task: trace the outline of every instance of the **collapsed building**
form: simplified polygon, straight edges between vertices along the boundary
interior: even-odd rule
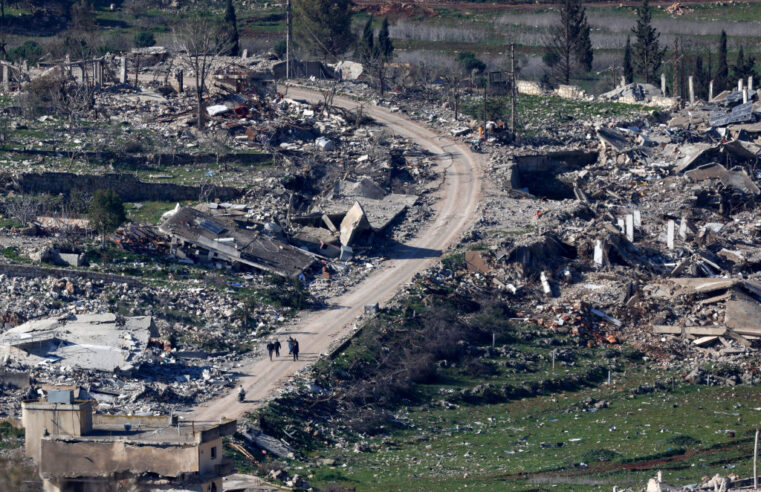
[[[698,102],[680,111],[633,122],[609,122],[596,128],[597,143],[587,133],[574,148],[543,148],[541,152],[497,148],[489,171],[503,189],[486,198],[485,212],[472,237],[491,243],[487,250],[469,252],[464,263],[471,277],[503,290],[513,300],[514,316],[558,331],[576,333],[590,343],[629,343],[667,361],[680,361],[686,353],[697,357],[692,361],[719,360],[745,365],[761,337],[761,290],[758,209],[759,190],[757,164],[761,155],[761,109],[756,91],[724,92],[709,103]],[[759,381],[751,367],[725,380],[729,385]],[[702,380],[693,370],[684,372],[694,381]],[[711,378],[717,384],[724,380]]]
[[[95,401],[90,399],[76,399],[73,389],[49,390],[46,398],[27,400],[22,403],[22,423],[25,430],[25,454],[38,465],[45,490],[57,492],[113,490],[115,482],[135,490],[175,490],[205,492],[222,492],[222,478],[233,471],[233,461],[223,457],[223,437],[235,433],[237,421],[225,420],[215,423],[184,422],[173,416],[105,415],[94,412]]]
[[[28,367],[39,365],[56,364],[63,366],[113,372],[114,371],[128,372],[148,356],[147,349],[150,338],[158,335],[151,316],[119,318],[110,312],[102,314],[70,314],[62,317],[33,320],[6,331],[0,338],[0,358],[6,365],[9,361]]]
[[[217,261],[224,261],[235,265],[246,266],[287,277],[298,277],[314,263],[314,257],[272,235],[242,227],[233,220],[219,216],[214,217],[189,207],[179,207],[165,216],[158,230],[171,237],[171,254],[182,260],[210,263]],[[270,226],[270,231],[274,233],[274,229]]]

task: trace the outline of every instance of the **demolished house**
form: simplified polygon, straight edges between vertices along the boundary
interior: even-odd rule
[[[12,362],[27,367],[56,364],[62,366],[111,372],[115,371],[128,372],[148,356],[147,349],[150,338],[158,335],[150,316],[119,318],[111,313],[69,315],[63,317],[33,320],[6,331],[0,338],[0,356],[4,363]]]
[[[22,401],[22,421],[25,431],[25,454],[39,466],[39,474],[44,482],[44,490],[112,490],[116,482],[133,490],[176,490],[205,492],[222,490],[223,478],[233,471],[233,462],[224,456],[222,439],[235,432],[237,422],[233,420],[222,420],[218,422],[182,422],[176,416],[108,415],[94,413],[94,400],[76,399],[73,390],[53,389],[42,399]]]
[[[290,278],[296,278],[311,267],[315,260],[312,255],[277,238],[260,230],[249,229],[230,218],[222,216],[213,216],[189,207],[178,207],[166,215],[158,230],[171,238],[171,254],[180,259],[193,262],[212,263],[221,261],[238,267],[243,266]]]
[[[312,250],[319,241],[321,254],[328,255],[331,248],[326,246],[330,239],[336,239],[341,246],[348,247],[359,242],[361,236],[366,244],[370,244],[375,234],[382,233],[399,217],[419,200],[416,195],[388,193],[370,179],[365,178],[354,181],[344,180],[336,182],[332,189],[314,205],[311,214],[294,218],[294,222],[310,227],[302,235],[296,236]]]

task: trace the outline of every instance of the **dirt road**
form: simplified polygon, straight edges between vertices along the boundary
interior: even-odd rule
[[[411,138],[420,146],[438,156],[440,172],[446,173],[444,183],[437,195],[434,219],[422,227],[414,239],[387,255],[391,258],[351,291],[329,301],[330,308],[309,314],[278,333],[282,343],[291,333],[300,343],[300,360],[296,362],[290,360],[285,349],[281,353],[281,357],[272,362],[266,357],[253,361],[239,370],[243,375],[240,380],[247,393],[245,403],[238,403],[236,391],[198,407],[186,418],[196,420],[216,420],[223,417],[236,418],[260,405],[278,389],[286,379],[302,370],[328,351],[331,344],[349,333],[357,316],[362,313],[366,304],[385,303],[411,278],[437,260],[443,250],[456,242],[474,220],[481,194],[481,175],[480,158],[463,145],[439,136],[421,125],[382,108],[366,105],[363,111],[392,132]],[[320,100],[319,94],[308,90],[289,88],[288,97],[316,101]],[[348,99],[336,97],[334,104],[348,108],[356,107],[357,103]]]

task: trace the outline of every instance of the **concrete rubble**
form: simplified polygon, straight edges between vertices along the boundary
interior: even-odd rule
[[[55,204],[43,206],[28,225],[0,227],[0,316],[6,364],[0,403],[1,416],[18,417],[21,400],[31,391],[57,383],[79,388],[98,402],[98,412],[124,411],[146,415],[179,412],[229,391],[238,376],[236,368],[262,353],[261,342],[299,313],[289,302],[303,293],[307,307],[314,307],[354,286],[385,261],[384,252],[411,237],[431,213],[432,194],[441,182],[433,157],[403,136],[392,135],[359,115],[361,110],[330,110],[278,92],[273,78],[284,74],[284,63],[271,57],[219,58],[204,108],[204,129],[196,128],[196,96],[182,84],[192,80],[168,49],[155,48],[135,50],[124,58],[108,55],[101,60],[104,82],[93,93],[94,105],[84,117],[97,123],[84,128],[55,113],[27,119],[16,100],[0,110],[0,117],[12,132],[8,150],[0,158],[2,165],[0,211],[9,219],[8,200],[29,195],[58,197]],[[160,221],[129,221],[107,238],[116,251],[103,252],[83,210],[74,210],[69,201],[76,195],[87,201],[98,188],[114,189],[137,214],[155,202],[183,203]],[[356,79],[363,73],[361,65],[348,63],[334,69],[318,63],[300,63],[296,72]],[[54,76],[53,70],[29,68],[26,81]],[[349,226],[354,205],[363,211],[356,225]],[[65,71],[67,81],[79,81],[80,71]],[[151,321],[148,327],[133,325],[138,319]]]

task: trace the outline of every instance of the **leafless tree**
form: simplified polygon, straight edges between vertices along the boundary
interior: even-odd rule
[[[36,219],[40,203],[35,197],[30,195],[19,195],[21,196],[12,197],[6,200],[5,205],[5,211],[7,215],[19,221],[24,226],[26,226]]]
[[[200,131],[204,126],[204,109],[203,98],[207,88],[208,80],[220,63],[219,56],[228,50],[230,45],[229,36],[225,36],[218,21],[199,15],[187,21],[180,27],[173,31],[175,47],[182,53],[181,63],[194,75],[195,89],[197,104],[197,126]]]

